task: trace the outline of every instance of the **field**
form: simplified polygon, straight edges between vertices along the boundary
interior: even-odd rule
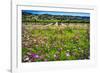
[[[22,62],[33,62],[48,61],[52,61],[69,60],[82,60],[89,59],[90,57],[90,40],[89,33],[90,35],[89,31],[90,33],[89,25],[91,24],[87,23],[59,23],[61,24],[55,23],[51,23],[44,25],[38,22],[36,25],[36,23],[24,22],[22,24]]]

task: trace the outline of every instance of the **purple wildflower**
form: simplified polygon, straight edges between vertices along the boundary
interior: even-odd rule
[[[30,55],[34,58],[39,58],[39,55],[33,53]]]

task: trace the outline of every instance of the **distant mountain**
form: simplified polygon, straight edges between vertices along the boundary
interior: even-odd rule
[[[45,21],[46,20],[56,20],[69,21],[75,21],[80,22],[78,21],[85,22],[90,22],[90,17],[86,16],[75,16],[69,15],[71,16],[67,15],[58,15],[44,14],[34,14],[29,12],[23,11],[22,10],[22,14],[23,18],[22,16],[23,19],[21,20],[26,21],[30,21],[39,20],[37,21],[41,20]]]

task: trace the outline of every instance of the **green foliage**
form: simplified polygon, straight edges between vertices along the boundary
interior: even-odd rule
[[[22,56],[26,55],[27,53],[28,52],[29,52],[28,48],[22,48]]]

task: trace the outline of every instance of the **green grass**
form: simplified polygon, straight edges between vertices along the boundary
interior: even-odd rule
[[[51,61],[68,60],[78,60],[89,59],[90,53],[90,46],[89,33],[88,35],[89,31],[89,30],[83,27],[79,28],[79,27],[74,29],[74,25],[73,28],[71,28],[67,26],[56,26],[52,25],[47,27],[44,27],[44,25],[40,27],[36,26],[39,28],[37,29],[28,29],[23,30],[22,37],[22,59],[25,56],[27,56],[27,52],[30,52],[38,55],[40,57],[33,60],[36,62],[41,61]],[[23,27],[26,28],[27,28],[27,26]],[[31,25],[30,27],[32,27]],[[26,44],[27,42],[27,46]]]

